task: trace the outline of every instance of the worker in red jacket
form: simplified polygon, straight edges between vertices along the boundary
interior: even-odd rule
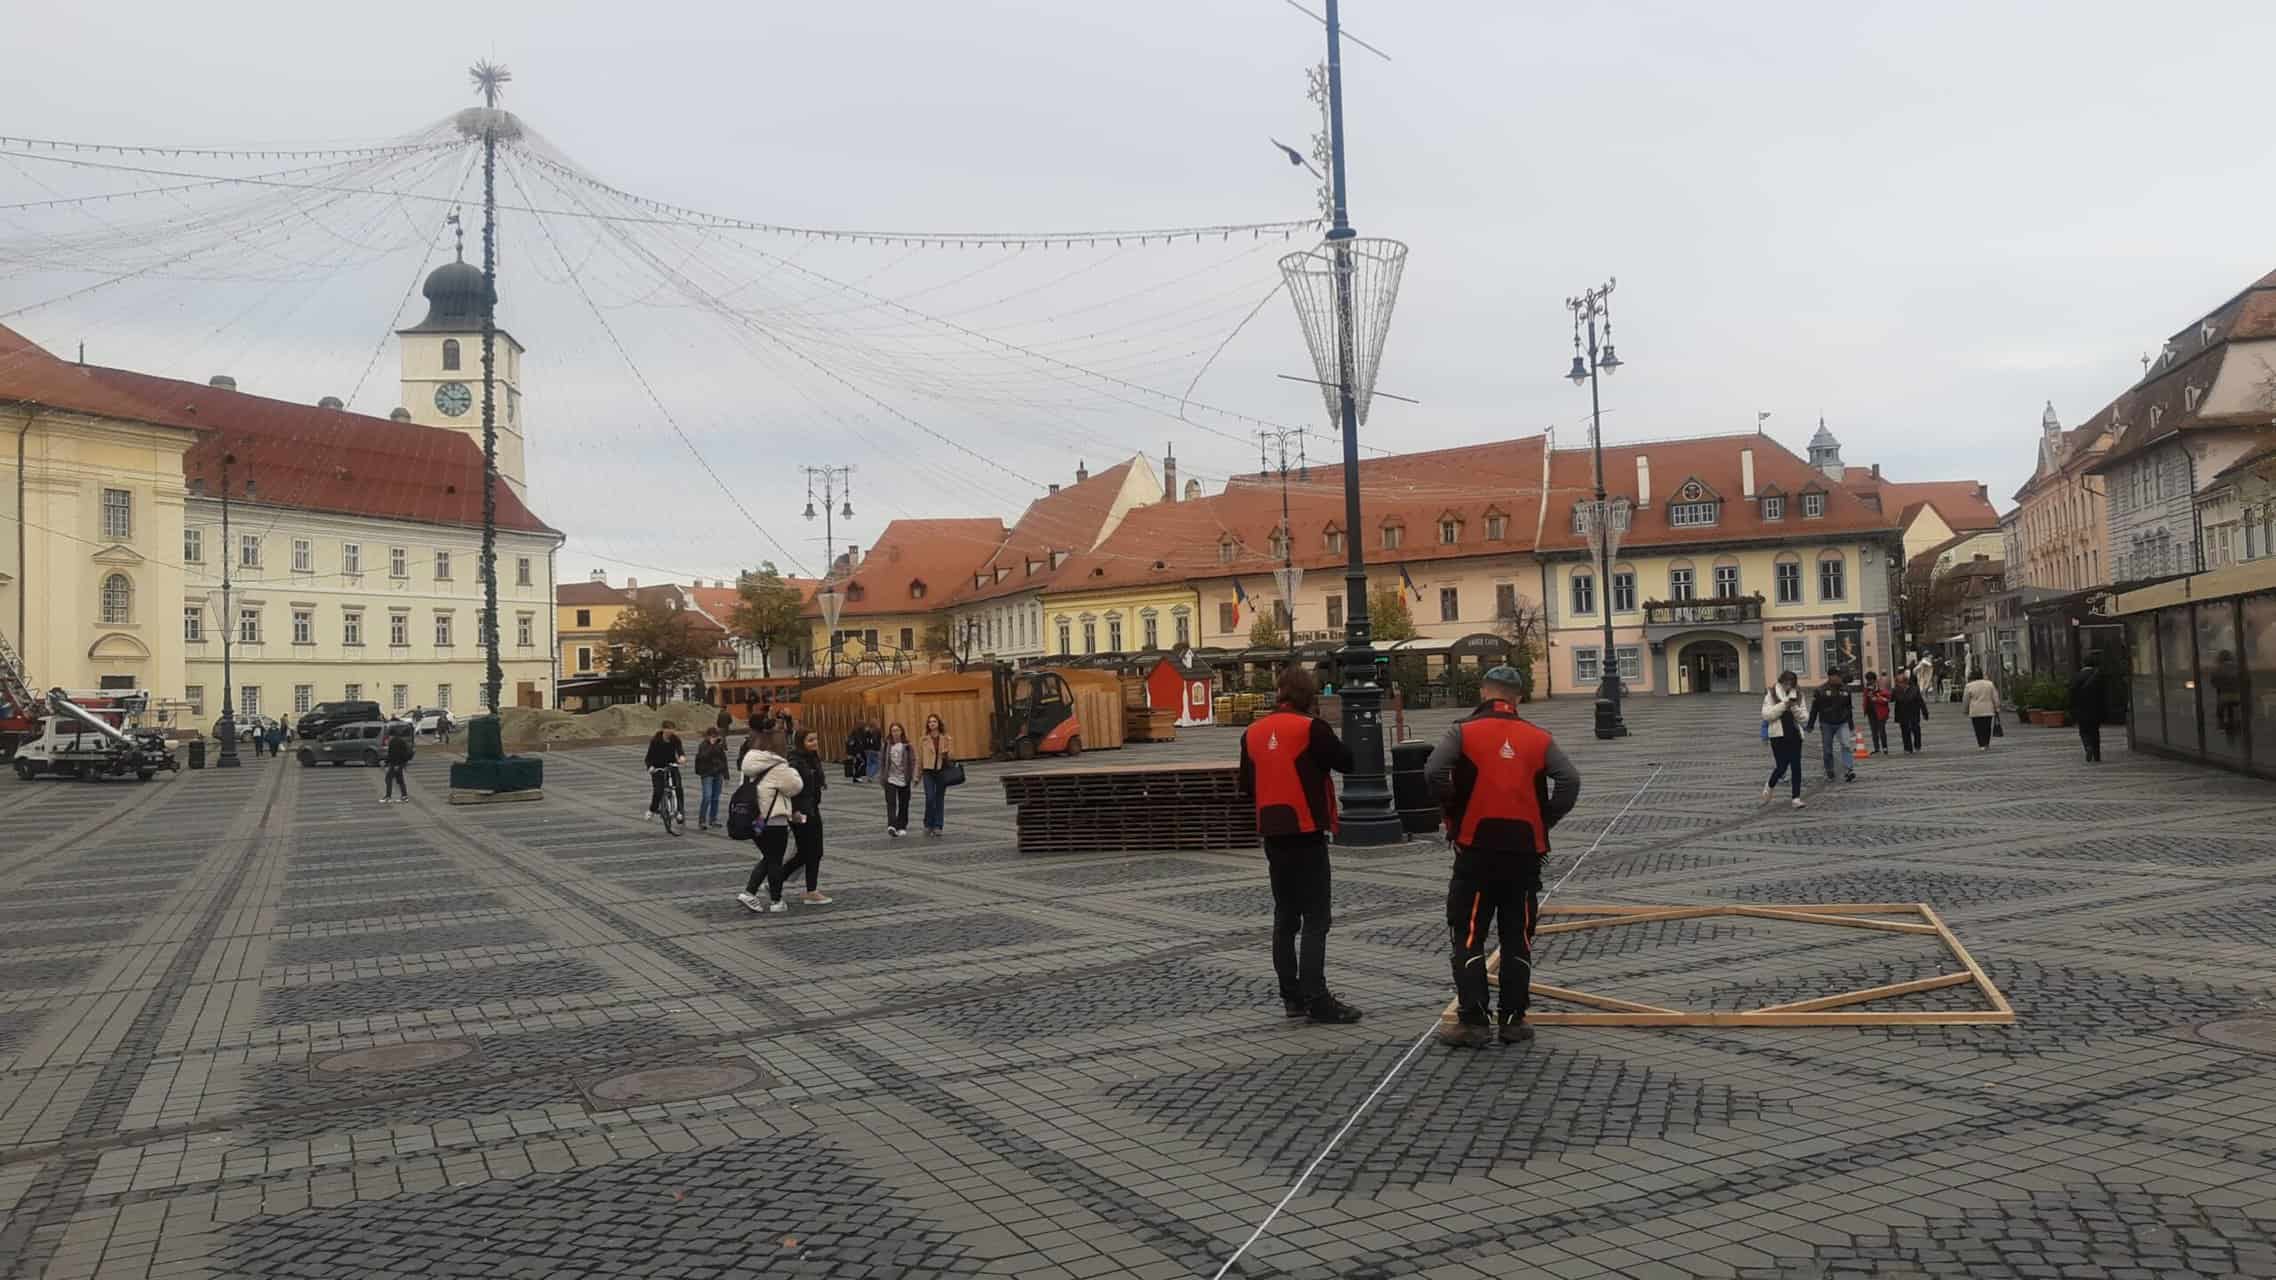
[[[1356,1023],[1362,1012],[1336,999],[1327,989],[1324,974],[1325,942],[1331,919],[1328,838],[1337,821],[1331,772],[1349,772],[1354,758],[1329,725],[1315,715],[1318,689],[1309,672],[1292,666],[1279,676],[1277,709],[1254,722],[1243,734],[1239,770],[1240,791],[1252,799],[1268,862],[1274,905],[1273,956],[1286,1016],[1321,1023]]]
[[[1521,718],[1516,708],[1524,678],[1511,666],[1495,666],[1482,677],[1482,700],[1471,716],[1453,726],[1429,756],[1424,775],[1444,807],[1448,837],[1456,852],[1447,896],[1453,972],[1459,1007],[1459,1021],[1439,1027],[1439,1038],[1456,1046],[1479,1047],[1494,1041],[1498,1025],[1489,1021],[1484,939],[1497,923],[1501,954],[1498,1035],[1504,1045],[1530,1040],[1534,1034],[1524,1021],[1529,1002],[1532,939],[1538,916],[1542,868],[1550,849],[1548,833],[1574,806],[1579,792],[1579,772],[1547,731]]]

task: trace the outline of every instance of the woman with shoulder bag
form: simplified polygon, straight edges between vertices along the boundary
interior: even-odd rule
[[[1801,705],[1797,674],[1791,670],[1781,672],[1776,683],[1766,694],[1761,709],[1765,736],[1773,749],[1774,768],[1761,793],[1761,802],[1768,803],[1782,777],[1791,776],[1792,806],[1797,809],[1806,807],[1801,797],[1802,781],[1801,753],[1804,737],[1798,718]]]
[[[950,769],[955,763],[953,740],[939,715],[927,715],[917,752],[917,762],[922,776],[925,798],[923,821],[926,837],[937,838],[943,834],[945,822],[945,797]]]
[[[2005,736],[1998,720],[1999,710],[1999,694],[1996,686],[1978,667],[1969,669],[1969,678],[1963,693],[1966,713],[1972,723],[1980,750],[1988,751],[1993,735]]]
[[[761,856],[736,899],[752,912],[783,912],[788,908],[779,898],[783,857],[789,842],[793,802],[804,786],[799,773],[780,756],[761,748],[748,752],[740,765],[744,781],[729,805],[729,835],[735,839],[750,838],[757,844]],[[769,899],[758,896],[762,884],[772,889]]]
[[[818,889],[819,867],[823,852],[822,794],[827,786],[819,733],[808,729],[791,752],[789,761],[800,777],[801,788],[792,805],[791,833],[796,849],[795,856],[779,868],[768,886],[771,899],[779,903],[784,885],[795,870],[804,869],[806,890],[800,901],[809,905],[825,905],[833,900]]]

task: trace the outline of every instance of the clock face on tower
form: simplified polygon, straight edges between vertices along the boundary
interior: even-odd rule
[[[454,381],[442,384],[435,390],[434,401],[437,409],[447,416],[456,417],[465,414],[472,405],[472,394],[467,384]]]

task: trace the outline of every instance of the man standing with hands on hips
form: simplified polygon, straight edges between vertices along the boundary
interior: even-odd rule
[[[1439,1038],[1452,1046],[1483,1047],[1498,1037],[1504,1045],[1530,1040],[1534,1034],[1524,1021],[1529,1002],[1532,939],[1537,922],[1543,867],[1550,849],[1547,833],[1575,806],[1580,784],[1579,772],[1547,731],[1522,719],[1516,710],[1524,681],[1517,669],[1504,665],[1485,672],[1478,709],[1449,730],[1428,758],[1424,775],[1443,806],[1454,859],[1448,894],[1448,914],[1459,1021],[1440,1025]],[[1498,923],[1501,958],[1499,1023],[1489,1022],[1485,939]]]
[[[1243,734],[1238,778],[1242,793],[1252,799],[1267,858],[1274,904],[1273,956],[1286,1016],[1318,1023],[1357,1023],[1362,1012],[1329,994],[1324,977],[1325,939],[1331,920],[1328,839],[1337,822],[1331,772],[1348,772],[1353,766],[1352,752],[1316,714],[1317,686],[1308,671],[1292,666],[1279,676],[1276,710],[1256,720]]]

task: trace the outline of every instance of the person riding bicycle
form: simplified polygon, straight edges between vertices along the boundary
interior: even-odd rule
[[[644,762],[652,777],[652,796],[645,817],[652,820],[662,810],[666,785],[670,786],[679,810],[684,813],[684,795],[679,766],[685,762],[684,749],[671,720],[663,722],[648,744]]]

